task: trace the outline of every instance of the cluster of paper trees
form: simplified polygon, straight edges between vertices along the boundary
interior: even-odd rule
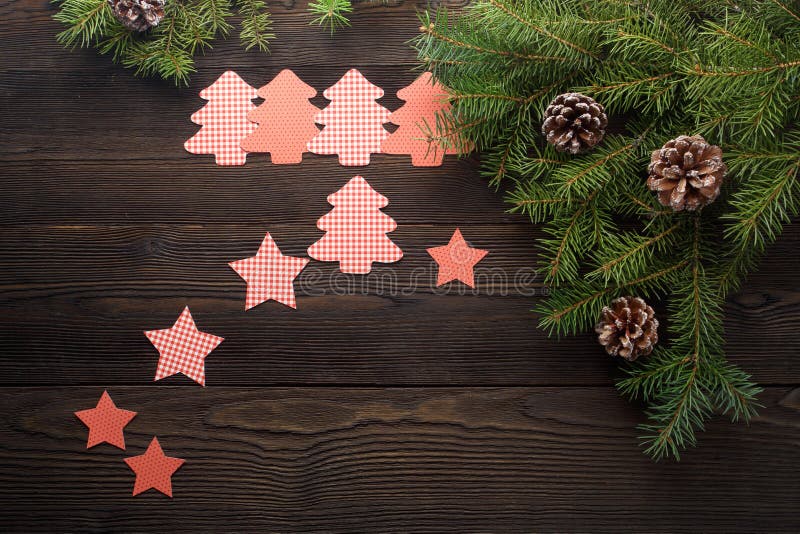
[[[203,128],[184,144],[186,151],[197,154],[215,154],[217,165],[245,165],[247,153],[269,153],[273,164],[301,164],[304,152],[327,155],[336,154],[342,166],[361,166],[369,164],[371,153],[410,154],[413,166],[440,166],[445,153],[456,153],[452,147],[445,147],[431,139],[436,129],[437,114],[450,108],[447,91],[427,71],[396,95],[407,103],[393,113],[374,101],[385,95],[383,89],[372,84],[356,69],[351,69],[322,95],[332,103],[321,110],[308,101],[318,93],[288,69],[284,69],[271,81],[256,91],[233,71],[227,71],[199,95],[210,102],[191,116],[191,120]],[[386,123],[398,124],[398,129],[392,133],[383,128]],[[265,101],[257,107],[251,101],[259,96]],[[321,131],[316,124],[324,126]]]
[[[390,263],[399,261],[404,253],[386,234],[395,230],[397,225],[393,218],[381,211],[390,201],[371,187],[363,177],[355,176],[340,189],[326,198],[334,208],[317,221],[317,227],[327,233],[308,248],[307,252],[310,257],[319,261],[338,262],[341,273],[364,274],[371,272],[373,262]],[[232,261],[228,264],[247,284],[244,309],[248,310],[272,299],[293,309],[297,307],[293,282],[310,261],[308,258],[284,255],[268,232],[267,233],[254,256]],[[180,373],[205,386],[205,373],[204,360],[225,338],[198,330],[187,305],[172,328],[146,331],[145,335],[160,352],[155,381]],[[470,287],[475,287],[474,266],[487,255],[489,251],[470,247],[457,228],[447,244],[428,248],[427,252],[438,265],[437,286],[458,280]]]

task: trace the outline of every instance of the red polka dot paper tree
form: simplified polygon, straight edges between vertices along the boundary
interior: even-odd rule
[[[256,129],[256,124],[247,120],[247,114],[256,107],[251,101],[257,97],[256,90],[243,80],[233,71],[226,71],[210,86],[200,92],[200,97],[210,102],[191,116],[192,122],[202,126],[199,132],[185,142],[184,147],[188,152],[196,154],[215,154],[217,165],[245,165],[247,152],[240,147],[241,140]]]
[[[308,249],[309,256],[320,261],[338,261],[342,273],[363,274],[370,272],[373,262],[391,263],[400,260],[404,254],[385,234],[396,229],[397,225],[392,218],[379,210],[388,205],[388,199],[374,190],[361,176],[355,176],[340,190],[328,196],[327,201],[335,208],[317,221],[317,228],[328,232]]]
[[[320,110],[308,101],[318,93],[315,89],[304,82],[289,69],[284,69],[269,83],[258,90],[258,96],[265,100],[259,107],[247,113],[248,120],[259,124],[256,130],[245,138],[241,143],[241,148],[248,152],[269,152],[272,164],[298,164],[302,162],[302,154],[307,151],[307,144],[319,131],[313,120]]]
[[[458,150],[454,146],[447,147],[428,141],[429,134],[436,132],[436,114],[448,111],[451,107],[447,99],[448,94],[444,87],[434,80],[430,72],[425,72],[410,85],[398,91],[397,96],[407,103],[391,114],[389,121],[400,127],[382,143],[382,152],[389,154],[407,154],[411,156],[413,166],[441,166],[445,154],[457,154]]]
[[[332,102],[316,116],[316,122],[326,127],[308,143],[308,150],[313,153],[326,155],[338,154],[340,164],[344,166],[360,166],[370,164],[370,153],[380,153],[383,140],[389,135],[382,125],[387,122],[390,114],[389,110],[374,101],[384,95],[384,91],[371,83],[356,69],[351,69],[335,84],[323,92],[323,96]]]

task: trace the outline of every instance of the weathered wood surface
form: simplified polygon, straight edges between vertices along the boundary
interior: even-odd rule
[[[331,36],[307,23],[306,2],[271,2],[277,36],[270,55],[243,52],[235,41],[219,43],[201,61],[188,89],[138,78],[90,50],[63,51],[54,41],[53,7],[45,0],[19,0],[0,5],[1,192],[0,205],[0,490],[4,497],[2,531],[181,531],[185,530],[332,531],[798,531],[800,407],[798,252],[800,227],[790,226],[756,273],[726,307],[728,354],[767,387],[760,418],[749,427],[714,421],[680,464],[652,464],[637,449],[635,424],[643,419],[637,407],[619,399],[611,386],[616,371],[588,335],[555,341],[534,327],[538,318],[530,311],[544,287],[533,275],[536,230],[524,218],[508,214],[503,199],[478,176],[474,160],[447,159],[441,168],[415,169],[401,156],[376,155],[368,168],[342,168],[334,158],[309,155],[301,166],[271,166],[258,154],[243,168],[216,168],[212,157],[189,155],[181,144],[198,129],[187,118],[204,103],[196,93],[228,67],[256,86],[288,66],[321,92],[353,66],[387,91],[380,104],[397,109],[396,91],[414,79],[414,53],[403,43],[416,34],[418,2],[390,2],[389,6],[357,4],[352,27]],[[300,256],[321,234],[314,221],[330,209],[324,198],[357,172],[391,200],[386,210],[400,225],[391,236],[404,250],[405,260],[365,278],[336,275],[336,265],[313,263],[300,277],[298,311],[272,303],[243,313],[244,284],[225,264],[253,253],[268,230],[286,253]],[[141,331],[169,326],[187,303],[201,328],[227,339],[208,359],[208,388],[192,387],[179,377],[152,384],[156,355]],[[477,291],[443,294],[431,288],[432,265],[424,248],[445,242],[457,225],[474,245],[491,250],[479,273]],[[91,406],[106,386],[120,406],[141,412],[127,432],[128,453],[105,446],[85,451],[85,430],[71,412]],[[175,500],[151,493],[131,498],[132,477],[121,458],[140,453],[155,434],[169,453],[188,459],[175,478]]]
[[[149,386],[112,388],[110,392],[120,405],[139,412],[126,431],[126,452],[104,445],[86,451],[84,430],[71,413],[95,402],[101,388],[1,389],[0,442],[0,484],[6,524],[12,529],[74,531],[349,531],[372,532],[445,531],[522,532],[541,531],[622,532],[798,531],[799,527],[797,466],[800,431],[798,390],[771,388],[763,395],[764,411],[749,427],[715,421],[704,436],[704,448],[690,452],[681,464],[652,464],[633,446],[639,413],[608,387],[510,388],[210,388]],[[152,492],[130,498],[133,479],[122,458],[141,453],[155,434],[167,453],[187,460],[173,478],[174,500]]]

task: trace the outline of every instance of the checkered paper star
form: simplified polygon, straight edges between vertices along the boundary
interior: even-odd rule
[[[125,451],[125,446],[123,429],[138,413],[117,408],[107,391],[104,391],[95,408],[75,412],[75,414],[89,429],[87,448],[91,448],[101,443],[106,442]]]
[[[205,378],[204,359],[225,339],[211,334],[199,331],[194,322],[188,307],[186,307],[172,327],[168,329],[146,331],[145,335],[157,349],[160,355],[154,381],[179,373],[183,374],[205,387]]]
[[[448,244],[444,246],[430,248],[426,249],[439,266],[437,281],[437,287],[454,280],[459,280],[470,287],[474,287],[474,267],[483,257],[487,255],[488,251],[470,247],[464,239],[459,229],[456,229]]]
[[[308,259],[283,255],[271,236],[267,233],[256,255],[252,257],[228,263],[229,266],[247,282],[247,289],[245,305],[245,311],[271,299],[293,308],[297,308],[293,285],[293,281],[308,263]]]
[[[136,475],[133,492],[134,496],[152,488],[172,498],[171,476],[185,463],[184,459],[169,457],[165,455],[157,438],[155,436],[144,454],[128,458],[124,460]]]

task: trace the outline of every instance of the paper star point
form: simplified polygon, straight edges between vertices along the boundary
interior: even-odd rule
[[[185,463],[184,459],[169,457],[165,455],[156,437],[154,437],[143,455],[125,458],[125,463],[135,472],[136,478],[132,494],[137,495],[152,488],[172,498],[171,476]]]
[[[248,310],[268,300],[274,300],[295,309],[297,308],[293,284],[294,280],[308,263],[309,259],[283,255],[271,236],[267,233],[255,256],[232,262],[228,264],[237,274],[247,282],[247,290],[244,310]]]
[[[168,329],[154,330],[144,332],[148,339],[157,349],[160,355],[154,381],[176,374],[181,373],[205,387],[205,373],[204,360],[225,338],[199,331],[196,326],[187,306],[172,327]]]
[[[481,259],[487,255],[489,251],[470,247],[464,239],[459,229],[456,229],[448,244],[443,246],[428,248],[428,252],[439,266],[437,281],[437,287],[454,280],[459,280],[472,288],[474,287],[474,267]]]
[[[87,444],[87,449],[104,442],[125,450],[125,446],[123,429],[138,413],[117,408],[107,391],[104,391],[95,408],[75,412],[75,414],[89,429]]]

